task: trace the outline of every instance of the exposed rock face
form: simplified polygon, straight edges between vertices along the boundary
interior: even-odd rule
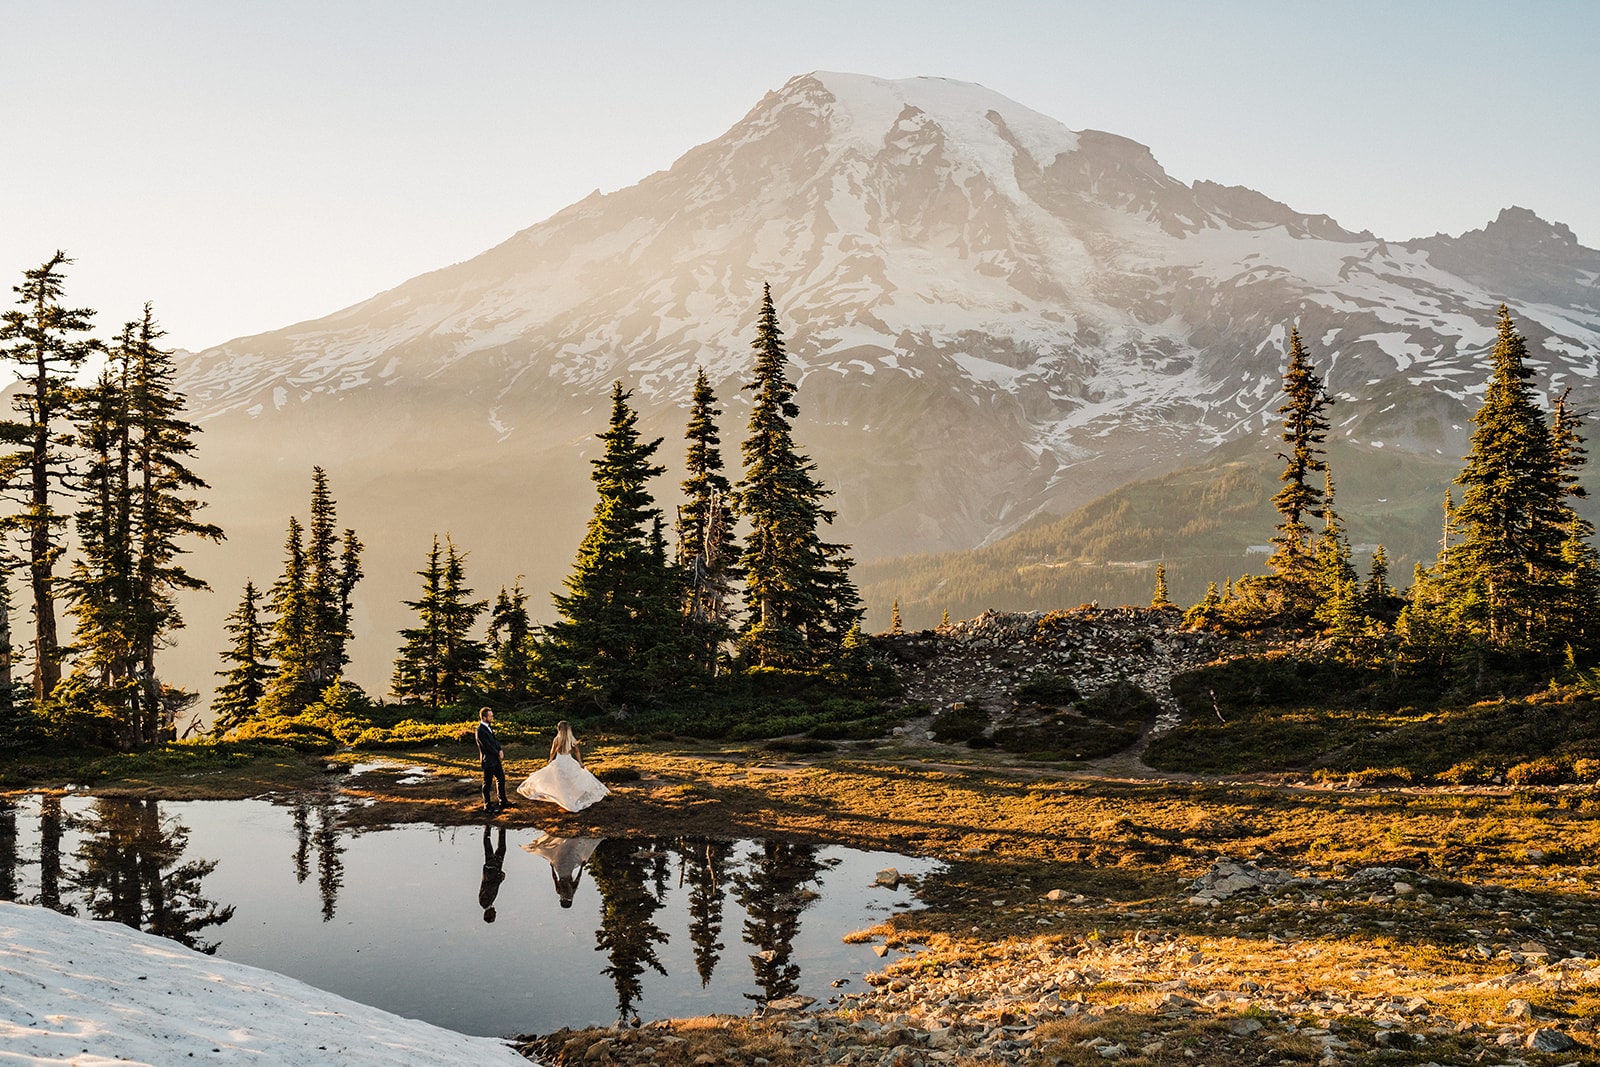
[[[1047,677],[1068,679],[1082,695],[1090,695],[1115,681],[1130,681],[1157,699],[1174,722],[1177,711],[1169,686],[1173,674],[1212,660],[1218,647],[1212,635],[1182,629],[1179,611],[1129,608],[1103,609],[1087,607],[1071,611],[1018,613],[987,612],[975,618],[928,631],[880,635],[875,640],[890,655],[908,702],[926,704],[935,713],[958,703],[976,703],[1000,720],[1013,713],[1018,686]]]

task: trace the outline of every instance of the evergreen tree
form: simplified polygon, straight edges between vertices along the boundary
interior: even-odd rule
[[[137,710],[140,700],[135,635],[138,624],[134,592],[133,436],[128,401],[127,361],[116,357],[127,350],[133,324],[129,324],[112,350],[112,359],[92,387],[84,390],[77,406],[77,442],[85,455],[79,509],[75,515],[80,554],[61,583],[76,623],[76,661],[70,691],[74,710],[94,716],[129,749],[145,740],[145,725]]]
[[[1277,410],[1284,418],[1281,440],[1288,446],[1288,455],[1279,454],[1287,463],[1279,480],[1284,484],[1271,501],[1282,518],[1271,541],[1275,549],[1267,562],[1277,577],[1285,598],[1285,607],[1296,614],[1310,611],[1314,566],[1308,517],[1322,515],[1323,496],[1309,480],[1313,474],[1326,470],[1323,445],[1329,426],[1326,410],[1332,402],[1321,379],[1312,368],[1296,328],[1290,328],[1289,357],[1283,380],[1286,402]]]
[[[35,623],[33,681],[34,701],[40,705],[52,694],[61,678],[62,650],[57,627],[55,568],[64,551],[63,535],[69,516],[55,502],[71,489],[70,436],[63,425],[71,409],[72,378],[97,344],[88,336],[94,311],[64,306],[64,267],[72,261],[60,250],[40,267],[25,271],[23,284],[13,287],[19,304],[0,319],[0,357],[13,366],[18,380],[12,404],[22,418],[0,422],[0,446],[9,450],[0,455],[0,485],[7,489],[18,509],[0,518],[0,528],[18,532],[24,547]]]
[[[1223,600],[1216,583],[1211,581],[1202,600],[1188,609],[1183,616],[1183,625],[1187,628],[1197,628],[1213,624],[1219,617]]]
[[[231,647],[220,656],[230,667],[216,673],[225,680],[217,689],[212,704],[214,734],[223,734],[252,717],[273,673],[268,657],[268,630],[259,615],[260,593],[251,581],[247,580],[239,606],[227,617],[224,627],[232,642]]]
[[[268,648],[276,669],[261,707],[275,714],[296,714],[317,698],[318,691],[314,679],[317,657],[313,618],[307,589],[304,529],[296,517],[291,516],[285,541],[284,571],[268,592],[268,603],[274,618]]]
[[[464,558],[447,535],[443,552],[435,534],[425,570],[416,572],[423,580],[423,592],[419,600],[404,602],[418,614],[420,626],[400,631],[405,642],[395,663],[392,690],[397,699],[423,704],[435,710],[460,704],[476,674],[482,669],[484,658],[483,644],[467,636],[488,602],[470,600],[472,590],[465,585]]]
[[[630,396],[617,381],[612,390],[612,414],[607,430],[598,435],[605,448],[593,462],[591,476],[599,496],[572,570],[564,582],[567,592],[553,597],[561,618],[546,627],[541,657],[553,680],[569,696],[590,700],[604,708],[613,708],[641,696],[653,696],[671,681],[679,667],[681,638],[678,586],[667,563],[661,515],[646,484],[665,469],[651,461],[662,439],[645,442],[639,438],[636,414],[628,404]]]
[[[1381,605],[1386,603],[1393,595],[1393,591],[1388,582],[1388,561],[1384,546],[1380,543],[1374,551],[1369,570],[1369,575],[1363,590],[1363,600],[1375,610]]]
[[[684,580],[684,610],[695,659],[703,669],[715,675],[720,649],[733,635],[730,619],[732,612],[732,585],[738,574],[736,545],[727,506],[731,486],[725,474],[715,418],[722,413],[702,367],[697,374],[687,429],[686,478],[682,484],[686,501],[679,512],[677,567]]]
[[[1321,512],[1324,524],[1312,547],[1312,563],[1309,578],[1315,617],[1326,626],[1329,622],[1336,598],[1348,601],[1338,610],[1358,610],[1359,595],[1352,551],[1341,520],[1334,506],[1334,487],[1331,472],[1325,469]]]
[[[787,377],[787,359],[770,289],[766,286],[758,319],[754,380],[747,388],[755,393],[747,438],[741,447],[745,473],[737,492],[738,513],[750,524],[743,556],[747,618],[740,645],[748,658],[759,665],[800,667],[823,663],[839,651],[841,639],[861,617],[859,597],[849,576],[848,546],[821,541],[818,526],[832,523],[835,513],[821,504],[831,494],[816,480],[814,463],[796,450],[790,427],[799,410],[793,399],[795,386]]]
[[[162,334],[147,303],[141,319],[127,323],[108,353],[108,363],[94,385],[81,391],[74,413],[83,460],[80,506],[74,517],[81,551],[64,583],[77,624],[73,700],[115,721],[124,745],[139,745],[173,735],[173,691],[160,685],[155,653],[183,623],[175,605],[178,591],[209,588],[182,565],[182,537],[222,540],[220,527],[196,519],[203,504],[192,495],[207,485],[186,466],[199,428],[181,418],[183,398],[172,389],[171,353],[156,345]]]
[[[313,625],[313,681],[325,685],[339,678],[349,661],[346,649],[351,635],[351,597],[354,586],[362,576],[359,568],[362,545],[352,530],[344,530],[342,541],[336,529],[336,507],[331,495],[325,470],[319,466],[313,469],[313,485],[306,547],[307,593]]]
[[[1453,593],[1472,586],[1479,608],[1469,625],[1492,647],[1548,651],[1554,635],[1549,625],[1558,614],[1564,575],[1560,549],[1567,535],[1562,474],[1550,431],[1528,385],[1525,340],[1515,332],[1508,310],[1501,305],[1491,378],[1481,407],[1475,415],[1471,449],[1457,481],[1463,494],[1455,515],[1462,534],[1448,568]]]
[[[889,631],[892,634],[899,634],[903,633],[903,623],[901,617],[898,598],[895,598],[892,603]]]
[[[1595,529],[1591,522],[1579,515],[1570,501],[1587,498],[1588,494],[1579,477],[1587,454],[1581,430],[1583,417],[1571,409],[1569,388],[1556,400],[1551,426],[1552,445],[1559,487],[1563,495],[1561,524],[1565,532],[1560,551],[1564,580],[1557,623],[1575,652],[1593,652],[1600,641],[1600,628],[1595,621],[1600,604],[1600,560],[1593,543]]]
[[[10,561],[0,557],[0,751],[16,738],[21,728],[22,721],[19,711],[21,694],[14,676],[14,656],[11,623],[12,601],[10,589]]]
[[[1150,607],[1154,609],[1164,609],[1173,606],[1169,598],[1167,579],[1164,562],[1158,562],[1155,574],[1155,582]]]
[[[359,566],[363,546],[352,530],[345,530],[342,540],[335,534],[335,508],[324,469],[314,467],[310,528],[291,517],[285,545],[284,572],[268,592],[268,602],[274,616],[270,649],[278,671],[268,689],[265,707],[278,714],[295,714],[321,697],[324,691],[340,678],[348,659],[346,649],[350,635],[353,588],[363,576]]]
[[[488,626],[484,688],[497,699],[514,708],[525,706],[532,700],[532,685],[535,663],[533,629],[527,607],[527,597],[522,588],[520,575],[510,591],[502,587],[490,613]]]

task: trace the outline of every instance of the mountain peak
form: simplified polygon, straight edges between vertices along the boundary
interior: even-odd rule
[[[1577,238],[1566,224],[1548,222],[1529,209],[1514,205],[1502,209],[1497,217],[1480,231],[1472,231],[1509,244],[1522,244],[1552,240],[1562,244],[1578,247]]]
[[[894,80],[852,73],[821,71],[795,77],[774,95],[780,104],[808,107],[829,119],[833,141],[854,146],[870,156],[882,151],[897,131],[926,120],[944,132],[946,143],[960,145],[974,162],[1009,166],[1017,151],[1025,151],[1039,168],[1048,167],[1059,155],[1077,150],[1078,136],[1060,122],[1025,107],[982,85],[945,78],[922,77]]]

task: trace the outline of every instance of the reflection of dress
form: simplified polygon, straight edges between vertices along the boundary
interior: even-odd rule
[[[526,851],[545,857],[551,866],[552,875],[562,907],[570,907],[582,872],[588,860],[602,839],[573,838],[561,838],[546,834],[536,841],[522,846]]]
[[[517,793],[532,800],[549,801],[557,804],[568,811],[577,811],[586,808],[609,794],[609,790],[592,774],[570,755],[562,753],[527,778],[517,789]]]

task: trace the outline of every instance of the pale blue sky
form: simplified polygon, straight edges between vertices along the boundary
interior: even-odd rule
[[[1584,245],[1600,246],[1600,77],[1600,2],[1341,2],[1040,2],[566,3],[90,2],[10,3],[0,6],[0,275],[7,289],[60,246],[74,256],[71,297],[99,310],[104,334],[152,299],[174,345],[198,347],[328,313],[422,272],[470,257],[594,190],[625,187],[724,131],[771,89],[809,69],[842,70],[893,78],[932,75],[979,82],[1074,128],[1104,129],[1145,143],[1175,178],[1248,185],[1297,208],[1393,239],[1478,228],[1513,202],[1571,226]]]

